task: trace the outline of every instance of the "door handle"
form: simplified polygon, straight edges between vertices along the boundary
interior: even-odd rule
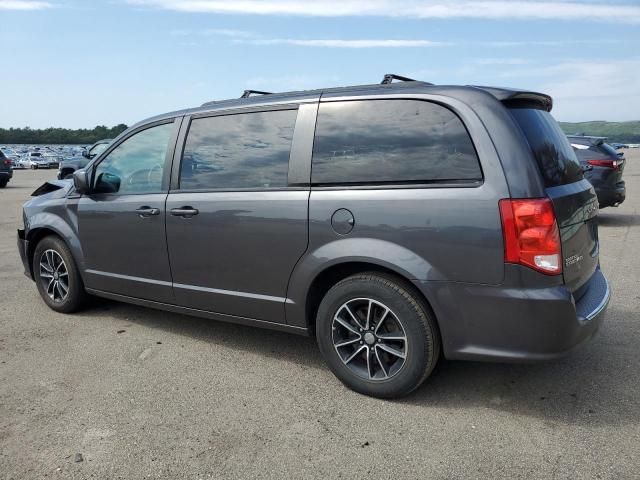
[[[152,208],[147,206],[143,206],[135,210],[138,215],[142,218],[159,215],[160,213],[160,209],[156,208]]]
[[[194,208],[190,206],[183,206],[185,207],[175,208],[170,210],[171,215],[176,216],[180,216],[186,218],[190,218],[199,213],[199,210]]]

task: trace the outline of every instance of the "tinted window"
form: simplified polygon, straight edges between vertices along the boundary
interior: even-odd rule
[[[511,113],[525,135],[535,158],[542,176],[546,187],[562,185],[580,181],[583,177],[579,162],[567,138],[551,114],[542,110],[527,108],[511,108]]]
[[[170,138],[174,129],[174,124],[170,123],[149,128],[135,134],[127,139],[110,152],[107,157],[97,165],[94,177],[94,188],[96,192],[125,194],[158,192],[162,190],[162,181],[166,154]]]
[[[477,156],[469,135],[460,119],[445,107],[428,102],[408,100],[374,100],[368,101],[334,102],[320,104],[313,153],[312,180],[314,184],[453,181],[470,181],[481,180],[482,176]]]
[[[259,112],[194,119],[191,124],[185,146],[181,167],[180,189],[254,188],[266,188],[283,187],[287,185],[288,164],[297,110],[285,110],[281,111]]]

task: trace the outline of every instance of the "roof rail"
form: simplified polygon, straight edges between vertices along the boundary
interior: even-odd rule
[[[381,80],[381,85],[390,84],[395,80],[406,82],[413,82],[417,80],[406,77],[394,74],[385,74],[382,81]],[[430,85],[434,85],[432,84],[427,82],[421,82]]]
[[[252,94],[267,95],[273,93],[271,92],[262,91],[256,90],[244,90],[244,91],[240,98],[249,98]]]

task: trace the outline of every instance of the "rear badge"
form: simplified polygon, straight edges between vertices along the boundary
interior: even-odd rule
[[[573,265],[579,262],[583,259],[583,256],[581,255],[574,255],[565,259],[565,266],[569,267],[567,266]]]

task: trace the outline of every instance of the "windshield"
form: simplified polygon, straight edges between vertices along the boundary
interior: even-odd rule
[[[109,144],[107,143],[102,143],[95,145],[88,153],[94,156],[100,155],[106,148],[107,148]]]

